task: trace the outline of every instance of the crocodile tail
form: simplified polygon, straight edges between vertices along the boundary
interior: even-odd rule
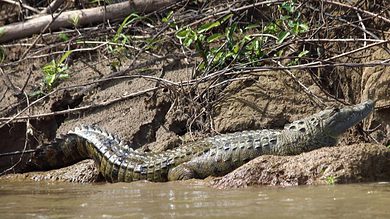
[[[166,181],[167,169],[167,165],[165,160],[159,157],[152,156],[145,153],[136,151],[123,142],[117,137],[95,126],[85,126],[76,128],[63,137],[57,139],[50,144],[39,147],[35,153],[31,162],[36,168],[34,169],[45,170],[58,168],[70,165],[82,160],[90,158],[94,160],[98,167],[99,171],[106,180],[112,182],[124,181],[126,182],[145,179],[152,181]]]
[[[84,140],[85,144],[80,145],[78,148],[79,153],[94,160],[98,167],[99,171],[107,181],[115,182],[120,181],[129,181],[125,179],[124,173],[132,174],[132,170],[128,171],[127,169],[127,165],[123,165],[124,161],[126,164],[133,163],[138,163],[147,158],[139,155],[143,153],[134,151],[134,150],[124,143],[117,137],[95,126],[84,126],[69,132],[69,135],[74,135]]]
[[[106,180],[112,182],[129,182],[139,180],[162,181],[166,181],[168,172],[168,164],[164,157],[160,157],[157,155],[136,151],[128,145],[124,143],[117,137],[104,131],[97,127],[93,126],[87,126],[78,128],[68,133],[85,140],[85,144],[82,144],[78,149],[79,153],[93,159],[98,167],[99,171]]]
[[[80,147],[81,143],[82,145],[84,140],[74,135],[65,135],[60,138],[56,138],[54,141],[49,144],[44,144],[37,147],[34,153],[27,164],[27,168],[29,171],[36,170],[48,170],[55,169],[71,165],[76,163],[82,160],[87,158],[84,154],[76,153],[79,151],[75,150]]]
[[[36,148],[36,150],[29,161],[26,169],[30,171],[33,170],[48,170],[60,168],[74,164],[82,160],[91,158],[95,160],[98,165],[102,162],[103,156],[107,151],[111,152],[115,151],[115,153],[121,153],[121,148],[125,148],[126,145],[121,142],[116,136],[111,135],[97,127],[93,126],[82,126],[84,127],[79,127],[65,135],[55,139],[54,141],[48,144],[44,144]]]

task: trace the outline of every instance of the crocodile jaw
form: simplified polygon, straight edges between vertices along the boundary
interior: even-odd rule
[[[367,115],[373,111],[375,103],[371,99],[356,105],[351,106],[347,106],[340,109],[338,108],[331,109],[320,112],[318,116],[321,118],[321,123],[322,128],[324,134],[325,133],[329,136],[336,138],[345,132],[349,128],[355,125],[364,119]]]

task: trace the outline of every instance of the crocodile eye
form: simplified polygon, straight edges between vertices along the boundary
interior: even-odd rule
[[[334,108],[333,111],[333,113],[337,113],[341,111],[340,110],[339,108]]]

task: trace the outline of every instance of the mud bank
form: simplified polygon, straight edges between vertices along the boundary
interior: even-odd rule
[[[262,156],[251,161],[223,177],[216,179],[211,183],[214,188],[239,188],[257,185],[288,186],[324,184],[343,183],[372,182],[373,181],[389,180],[390,176],[390,150],[382,145],[372,144],[355,144],[353,145],[319,149],[314,151],[295,156],[288,157],[272,156]]]
[[[33,150],[39,145],[50,143],[56,138],[81,125],[96,125],[118,136],[135,149],[157,152],[208,136],[245,130],[264,129],[282,129],[285,124],[319,111],[326,107],[354,104],[369,99],[377,100],[375,110],[366,120],[351,129],[341,137],[338,147],[327,148],[293,157],[262,156],[252,161],[234,172],[216,180],[213,185],[218,188],[237,187],[252,185],[295,185],[333,182],[338,183],[390,180],[388,154],[390,140],[390,67],[386,65],[357,65],[374,62],[381,63],[390,58],[388,50],[380,43],[371,46],[360,52],[359,44],[349,43],[342,44],[325,42],[331,38],[340,39],[345,37],[356,38],[355,27],[349,30],[344,22],[332,27],[341,28],[340,32],[315,31],[324,34],[324,42],[292,46],[309,49],[315,55],[321,50],[327,51],[324,67],[285,71],[261,71],[244,74],[234,71],[216,78],[213,82],[183,83],[179,82],[196,80],[199,75],[194,75],[197,59],[190,63],[182,58],[157,59],[152,54],[126,49],[126,55],[116,56],[107,52],[105,47],[95,51],[74,53],[69,57],[68,79],[61,81],[52,92],[45,91],[47,96],[39,101],[36,91],[42,91],[43,81],[42,67],[59,58],[49,54],[65,50],[54,46],[42,54],[40,46],[31,51],[43,55],[18,60],[27,49],[21,44],[10,45],[5,51],[7,56],[4,62],[14,63],[2,67],[4,74],[0,81],[0,154]],[[0,178],[10,180],[54,180],[74,182],[95,182],[101,180],[93,161],[84,161],[66,168],[47,172],[17,173],[25,171],[31,153],[20,153],[15,155],[0,157],[0,173],[10,173]],[[45,35],[40,45],[44,48],[59,44],[57,35]],[[381,34],[385,40],[389,38],[389,25],[382,25]],[[356,50],[349,56],[337,58],[337,54],[345,49]],[[112,75],[125,70],[122,78]],[[106,36],[108,32],[99,32],[95,37]],[[314,56],[305,61],[318,60]],[[267,66],[268,58],[260,66]],[[181,54],[183,47],[178,47],[177,51]],[[33,38],[22,42],[33,42]],[[348,66],[342,63],[357,64]]]

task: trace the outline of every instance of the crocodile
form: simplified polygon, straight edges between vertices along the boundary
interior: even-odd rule
[[[246,131],[218,135],[183,145],[173,149],[157,153],[134,150],[131,146],[126,144],[116,136],[108,133],[95,126],[87,126],[79,127],[49,144],[40,146],[30,161],[37,169],[46,170],[70,165],[84,159],[91,158],[95,161],[102,176],[109,182],[129,182],[139,180],[145,180],[159,182],[197,178],[201,179],[210,176],[222,176],[232,171],[247,162],[261,155],[295,155],[324,147],[336,145],[338,137],[351,127],[363,120],[374,108],[374,103],[371,99],[359,104],[337,108],[327,109],[305,118],[298,120],[286,125],[283,130],[274,130],[270,129]]]

